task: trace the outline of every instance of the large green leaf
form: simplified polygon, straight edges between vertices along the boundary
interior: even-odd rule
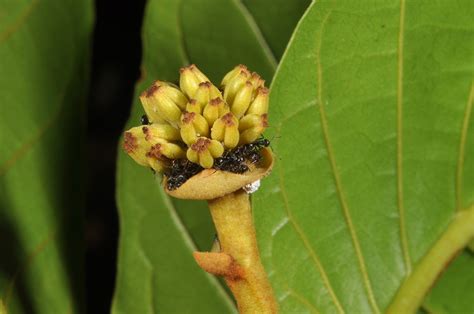
[[[120,214],[120,237],[118,275],[113,307],[114,313],[148,313],[154,311],[184,313],[190,312],[211,313],[234,312],[235,308],[230,298],[217,280],[200,269],[192,258],[192,252],[198,249],[209,250],[214,236],[214,231],[206,203],[170,199],[162,193],[159,179],[154,179],[150,171],[135,164],[130,158],[120,151],[118,158],[117,198]],[[214,0],[210,1],[188,0],[184,1],[164,0],[151,0],[147,5],[143,28],[144,54],[142,64],[143,77],[136,87],[131,117],[126,128],[138,124],[143,111],[137,96],[157,79],[177,82],[180,66],[195,62],[216,84],[224,73],[240,63],[244,63],[270,81],[276,67],[276,61],[255,22],[238,0]],[[291,30],[287,30],[282,35],[273,39],[286,43]],[[289,17],[288,28],[295,24],[297,16]]]
[[[83,190],[80,174],[83,168],[82,138],[85,98],[87,87],[90,38],[92,27],[92,2],[64,0],[46,1],[16,1],[3,1],[0,5],[0,141],[0,289],[0,298],[9,313],[66,313],[83,311],[82,288],[82,224]]]
[[[254,210],[260,246],[265,267],[268,271],[283,313],[298,312],[337,312],[366,313],[382,311],[387,308],[409,269],[414,267],[443,232],[458,208],[465,208],[472,203],[474,195],[474,135],[467,132],[473,128],[472,115],[474,64],[474,6],[471,1],[403,1],[319,1],[313,4],[299,24],[276,74],[271,91],[271,137],[275,136],[273,147],[278,159],[274,173],[263,182],[263,187],[255,196]]]

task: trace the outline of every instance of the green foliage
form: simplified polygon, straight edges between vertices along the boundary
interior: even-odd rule
[[[40,1],[3,1],[0,5],[0,144],[0,244],[0,301],[9,313],[62,313],[83,311],[82,284],[82,225],[83,195],[81,175],[82,167],[82,135],[84,104],[86,94],[90,39],[92,27],[92,1]]]
[[[371,3],[370,9],[357,2],[322,1],[314,3],[298,26],[274,80],[270,100],[271,137],[278,162],[272,175],[263,181],[263,188],[255,195],[254,210],[263,261],[277,294],[282,312],[315,312],[332,313],[338,310],[368,313],[386,308],[406,275],[442,233],[458,208],[466,208],[474,197],[473,174],[474,137],[472,131],[472,113],[468,116],[473,99],[474,47],[472,43],[474,6],[467,1],[449,2],[410,2],[388,1]],[[448,291],[456,278],[441,283],[447,286],[435,292]],[[459,292],[466,296],[474,287]]]

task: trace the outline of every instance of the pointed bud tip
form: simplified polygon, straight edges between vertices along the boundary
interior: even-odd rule
[[[257,90],[258,93],[264,95],[265,95],[269,94],[269,89],[266,87],[259,87]]]
[[[231,112],[229,112],[221,117],[222,122],[227,126],[229,127],[235,125],[235,121],[236,121],[234,114]]]
[[[202,87],[211,88],[212,84],[211,82],[207,81],[205,82],[203,82],[199,83],[199,87]]]
[[[130,132],[129,133],[128,131],[124,133],[124,138],[123,147],[125,151],[129,154],[136,150],[138,146],[137,142],[137,138]]]
[[[197,141],[193,144],[192,144],[190,148],[198,153],[206,151],[211,142],[211,140],[207,138],[201,137],[197,139]]]
[[[141,97],[144,97],[149,98],[149,97],[153,96],[154,93],[159,90],[160,86],[156,84],[154,84],[151,86],[145,91],[141,94]]]
[[[182,116],[182,121],[185,125],[186,124],[192,123],[196,114],[195,112],[191,112],[185,111]]]
[[[223,102],[222,98],[218,97],[215,98],[210,100],[209,104],[213,106],[216,106],[222,103]]]
[[[154,158],[158,160],[164,159],[163,158],[162,149],[162,145],[158,143],[152,146],[151,147],[150,151],[146,153],[146,156],[150,158]]]

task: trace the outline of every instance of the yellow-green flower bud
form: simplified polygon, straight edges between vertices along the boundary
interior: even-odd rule
[[[233,101],[231,105],[231,110],[235,115],[235,116],[239,118],[243,116],[249,107],[252,96],[253,90],[253,86],[251,82],[247,81],[237,92]]]
[[[239,122],[240,138],[239,144],[247,144],[253,142],[259,138],[264,131],[268,126],[268,115],[266,114],[260,115],[250,114],[243,117]]]
[[[175,144],[167,142],[166,140],[160,139],[155,139],[150,149],[147,153],[146,156],[153,159],[159,160],[174,159],[183,158],[185,155],[184,150],[179,146]]]
[[[191,161],[199,164],[204,168],[211,168],[214,162],[214,158],[222,156],[224,149],[220,143],[214,140],[211,140],[207,138],[201,137],[196,140],[196,142],[189,147],[186,154],[187,158]]]
[[[201,115],[197,113],[193,112],[184,112],[181,119],[180,130],[181,128],[181,137],[184,142],[188,145],[190,145],[196,142],[197,138],[204,136],[209,136],[209,126],[205,118]]]
[[[259,88],[259,87],[263,87],[265,82],[260,76],[260,75],[255,72],[253,72],[249,80],[252,84],[253,85],[255,90]]]
[[[185,93],[188,98],[194,98],[196,92],[199,87],[199,84],[210,80],[193,64],[189,66],[180,69],[180,89]]]
[[[268,113],[269,93],[269,92],[268,88],[264,87],[259,87],[257,90],[257,94],[255,98],[248,108],[247,113],[248,114],[262,115]]]
[[[196,113],[201,114],[202,110],[201,106],[197,100],[195,99],[190,99],[186,106],[186,111],[188,112],[192,112]]]
[[[237,93],[245,84],[247,81],[250,75],[248,71],[242,71],[231,80],[229,82],[225,87],[224,90],[224,99],[232,108],[232,104]]]
[[[180,118],[181,114],[181,107],[185,105],[176,103],[173,99],[176,99],[177,92],[170,86],[154,84],[145,92],[140,96],[144,109],[150,121],[155,122],[167,121],[173,125],[176,125]]]
[[[143,126],[141,128],[146,140],[152,143],[154,139],[162,139],[170,141],[176,141],[181,139],[179,130],[168,124],[154,124]]]
[[[215,121],[229,111],[229,108],[221,98],[218,97],[213,99],[205,106],[203,111],[203,115],[206,119],[209,125],[213,125]]]
[[[124,138],[123,147],[127,154],[135,160],[139,164],[143,166],[148,166],[149,164],[146,155],[151,147],[150,143],[146,141],[145,136],[140,127],[134,127],[124,133]]]
[[[247,67],[244,65],[241,64],[237,66],[225,75],[221,82],[221,86],[225,86],[242,71],[247,72],[248,72]]]
[[[224,115],[220,118],[215,121],[212,128],[211,133],[211,138],[218,141],[223,142],[224,146],[229,149],[236,147],[239,142],[239,131],[238,127],[239,123],[237,119],[233,113],[229,112]]]
[[[210,100],[218,97],[222,97],[222,96],[219,90],[213,84],[208,81],[200,83],[198,89],[197,89],[194,97],[201,106],[201,108],[204,108],[206,104],[208,104]]]

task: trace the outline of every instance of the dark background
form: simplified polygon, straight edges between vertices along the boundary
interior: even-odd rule
[[[92,54],[91,78],[89,90],[87,122],[87,171],[86,248],[86,297],[88,313],[110,313],[110,309],[115,281],[118,237],[118,216],[115,200],[115,171],[118,140],[129,114],[132,101],[134,85],[139,76],[141,53],[141,41],[140,34],[145,0],[126,1],[96,0],[96,18]]]

